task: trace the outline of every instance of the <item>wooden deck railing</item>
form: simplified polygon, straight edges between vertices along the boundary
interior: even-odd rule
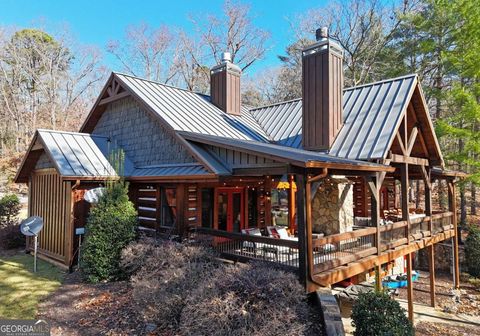
[[[399,246],[408,244],[408,240],[405,236],[406,228],[408,225],[407,221],[401,221],[379,227],[380,237],[380,246],[375,246],[377,230],[377,227],[370,227],[350,232],[337,234],[317,239],[313,239],[312,243],[313,253],[313,264],[314,274],[322,272],[354,262],[367,257]],[[453,225],[452,221],[453,213],[449,212],[444,212],[410,220],[410,241],[430,236],[442,232],[452,229]]]
[[[405,236],[407,220],[378,227],[380,238],[380,246],[376,246],[377,228],[373,227],[312,239],[312,264],[314,274],[321,273],[400,246],[408,244],[408,240]],[[299,248],[298,241],[279,239],[261,236],[255,236],[204,228],[196,228],[193,232],[194,239],[210,246],[226,258],[238,260],[260,260],[295,268],[299,266]],[[446,212],[410,220],[410,241],[427,237],[452,229],[453,225],[452,221],[453,213]]]
[[[279,239],[261,236],[248,235],[244,234],[206,228],[196,228],[193,232],[193,238],[198,241],[211,247],[223,256],[230,259],[241,260],[260,260],[269,262],[288,267],[298,267],[298,241]]]

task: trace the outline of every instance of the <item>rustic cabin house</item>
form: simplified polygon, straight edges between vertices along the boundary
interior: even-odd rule
[[[214,247],[227,257],[238,259],[263,259],[295,269],[309,291],[377,270],[379,274],[389,271],[396,260],[406,261],[405,269],[411,273],[413,253],[425,248],[429,251],[432,288],[434,284],[434,244],[453,238],[455,247],[456,283],[458,287],[458,250],[456,230],[455,180],[461,175],[443,169],[444,163],[418,77],[410,75],[350,88],[343,88],[343,50],[320,29],[316,43],[303,50],[303,98],[260,107],[248,107],[241,104],[241,71],[230,59],[227,53],[220,64],[211,69],[211,92],[210,96],[119,73],[112,73],[82,127],[80,133],[42,130],[36,132],[15,179],[17,183],[29,183],[29,214],[43,216],[46,225],[40,236],[39,251],[47,258],[69,267],[75,260],[76,249],[75,228],[84,227],[88,208],[83,196],[86,190],[99,186],[106,179],[117,174],[108,159],[111,150],[121,149],[125,152],[124,177],[130,184],[131,198],[138,210],[140,229],[153,234],[208,239]],[[445,180],[448,187],[450,211],[442,212],[430,201],[435,180]],[[409,180],[421,180],[425,194],[420,208],[412,209],[407,198]],[[432,305],[436,301],[432,289]]]

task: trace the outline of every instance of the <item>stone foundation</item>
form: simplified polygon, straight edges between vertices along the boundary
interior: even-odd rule
[[[313,232],[328,235],[352,231],[354,222],[353,199],[353,187],[351,182],[347,179],[343,177],[330,177],[313,186],[318,186],[312,204],[312,212]]]

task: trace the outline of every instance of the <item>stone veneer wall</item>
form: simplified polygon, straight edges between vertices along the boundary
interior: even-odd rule
[[[329,177],[319,183],[318,188],[315,194],[312,204],[312,211],[313,233],[323,233],[327,235],[352,231],[354,222],[353,195],[353,187],[350,181],[343,177]]]

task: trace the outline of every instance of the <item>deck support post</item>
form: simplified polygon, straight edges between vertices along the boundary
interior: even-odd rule
[[[407,260],[407,288],[408,310],[408,316],[409,320],[413,323],[414,321],[413,300],[413,293],[412,272],[412,258],[411,253],[406,254]]]
[[[432,215],[432,198],[431,196],[432,192],[431,175],[430,168],[426,169],[423,166],[424,172],[425,199],[425,215],[431,218],[428,222],[428,229],[431,238],[433,235],[433,222],[431,217]],[[435,280],[435,262],[434,245],[427,247],[429,268],[430,296],[430,303],[431,307],[435,307],[436,296],[435,289],[436,285]]]
[[[452,180],[447,181],[448,188],[449,210],[453,213],[452,218],[454,228],[455,236],[451,239],[453,239],[453,249],[454,281],[454,286],[457,290],[460,286],[459,261],[459,254],[458,237],[459,233],[457,220],[457,216],[456,197],[455,185]]]
[[[381,243],[380,228],[380,191],[384,176],[383,175],[383,179],[378,172],[375,177],[368,178],[368,183],[371,195],[371,216],[372,226],[376,227],[375,241],[375,245],[377,249],[377,255],[380,255],[382,251]],[[378,292],[381,288],[381,264],[377,264],[375,267],[375,287]]]
[[[305,196],[306,189],[305,184],[306,180],[304,175],[300,174],[295,175],[295,179],[297,186],[297,222],[299,257],[299,275],[301,283],[306,287],[308,280],[308,275],[307,252],[307,240],[306,223],[305,202],[309,200]]]
[[[436,287],[435,278],[435,264],[434,259],[435,261],[434,252],[434,246],[432,243],[432,245],[428,247],[429,264],[430,282],[430,303],[431,307],[435,307],[436,305],[436,300],[435,285]]]
[[[405,229],[405,236],[407,239],[408,244],[410,244],[410,225],[411,227],[410,220],[409,212],[408,195],[408,187],[409,183],[408,172],[408,164],[401,164],[401,190],[402,220],[407,221],[407,225]]]

